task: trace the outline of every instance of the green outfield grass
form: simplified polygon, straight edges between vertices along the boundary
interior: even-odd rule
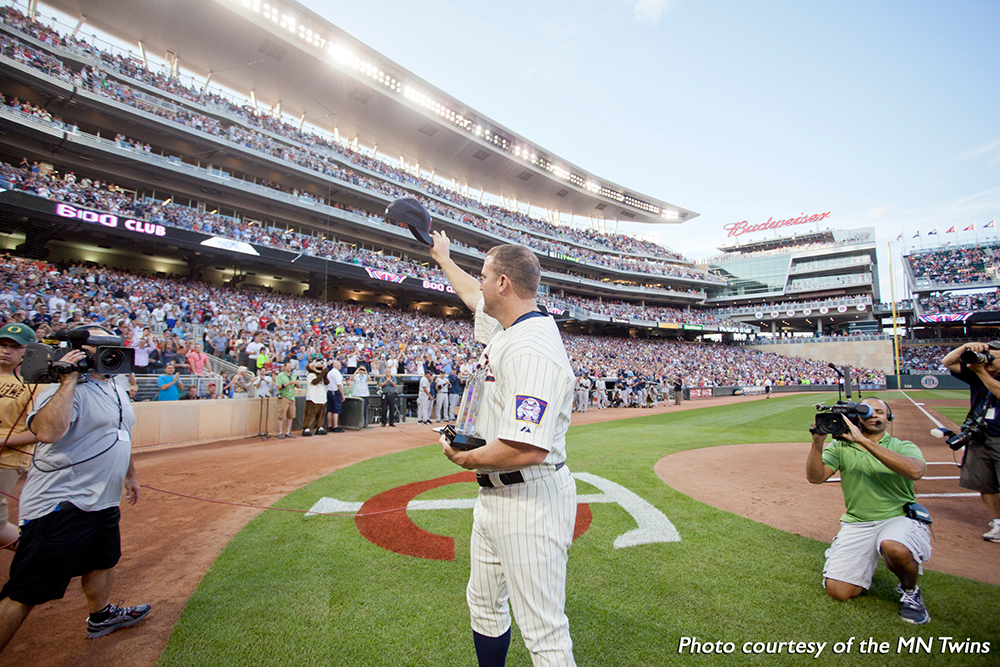
[[[894,577],[880,566],[870,593],[845,604],[830,600],[819,585],[826,544],[784,532],[714,508],[669,488],[653,472],[654,463],[665,455],[690,448],[740,443],[801,441],[820,397],[806,394],[572,428],[569,440],[569,468],[594,474],[623,485],[662,511],[678,527],[682,542],[613,549],[615,537],[635,527],[632,517],[615,504],[593,504],[593,525],[570,549],[567,605],[578,664],[597,667],[678,664],[737,665],[754,664],[995,665],[1000,647],[1000,588],[930,571],[920,580],[934,622],[918,629],[898,619]],[[188,603],[159,663],[165,667],[332,665],[475,665],[465,597],[472,510],[411,511],[410,516],[424,530],[454,537],[456,557],[451,563],[391,554],[362,538],[351,518],[269,512],[256,518],[226,547]],[[459,470],[443,458],[436,444],[355,465],[327,476],[287,496],[276,506],[309,508],[323,496],[360,502],[396,486],[453,474]],[[744,655],[744,642],[829,642],[817,660],[805,655]],[[732,655],[677,655],[682,637],[735,643]],[[990,655],[940,655],[940,636],[990,643]],[[477,487],[472,483],[439,488],[419,498],[474,498]],[[933,639],[932,654],[897,652],[899,640],[912,638]],[[530,665],[530,659],[515,630],[508,665]],[[889,655],[860,654],[858,642],[871,638],[890,644]],[[834,644],[855,638],[849,654],[834,655]],[[731,464],[753,475],[752,461],[740,460]],[[596,491],[579,482],[580,493]]]

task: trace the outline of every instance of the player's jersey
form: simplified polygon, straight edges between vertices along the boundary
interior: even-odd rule
[[[505,331],[497,320],[483,313],[483,299],[479,300],[476,312],[475,325],[476,339],[487,345],[479,359],[479,366],[487,369],[482,401],[477,424],[479,434],[489,442],[497,438],[524,443],[549,451],[543,463],[553,465],[565,462],[565,436],[570,424],[575,378],[556,324],[551,317],[543,315],[522,318]]]

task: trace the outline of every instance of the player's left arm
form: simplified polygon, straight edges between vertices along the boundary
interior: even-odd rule
[[[450,446],[446,437],[442,436],[439,441],[443,448],[444,454],[453,462],[466,469],[493,470],[517,469],[540,464],[545,460],[549,451],[526,443],[502,439],[496,439],[482,447],[471,450],[465,451],[455,449]]]
[[[926,463],[921,459],[904,455],[881,446],[876,442],[861,433],[859,429],[849,420],[844,420],[850,432],[841,436],[846,440],[856,443],[865,449],[890,470],[911,480],[915,481],[923,477],[926,471]]]

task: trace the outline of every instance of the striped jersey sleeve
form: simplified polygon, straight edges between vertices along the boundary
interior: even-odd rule
[[[495,334],[503,330],[499,321],[484,312],[484,301],[481,297],[477,304],[475,316],[475,337],[477,341],[483,344],[488,344]]]
[[[567,364],[560,364],[557,360],[565,354],[558,336],[526,336],[518,350],[507,350],[497,375],[500,385],[497,389],[501,392],[502,408],[497,437],[527,444],[549,451],[563,448],[560,443],[568,426],[568,419],[564,416],[569,413],[575,381]],[[519,343],[513,343],[511,347],[518,347]]]

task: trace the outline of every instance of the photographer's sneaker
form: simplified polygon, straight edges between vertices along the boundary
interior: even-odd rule
[[[931,619],[922,599],[919,586],[911,591],[902,590],[902,596],[900,602],[899,614],[906,622],[914,624],[923,624],[928,623]]]
[[[1000,543],[1000,521],[994,520],[991,524],[990,530],[983,535],[983,539],[989,541],[993,542]]]
[[[129,627],[143,620],[148,614],[151,608],[149,604],[143,604],[133,607],[123,607],[110,604],[107,609],[108,614],[104,621],[96,622],[88,617],[87,626],[87,638],[91,639],[105,636],[120,629]]]

